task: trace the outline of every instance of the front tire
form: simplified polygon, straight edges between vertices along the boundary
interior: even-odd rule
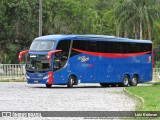
[[[138,78],[135,74],[130,82],[130,86],[137,86],[138,82]]]
[[[47,89],[48,88],[51,88],[52,84],[46,84]]]
[[[119,84],[120,87],[128,87],[130,79],[128,75],[124,75],[122,83]]]
[[[68,86],[68,88],[72,88],[75,82],[75,77],[74,76],[70,76],[68,80],[67,88]]]

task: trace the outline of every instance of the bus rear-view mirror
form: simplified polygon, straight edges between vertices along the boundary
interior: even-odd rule
[[[47,60],[50,61],[51,59],[52,54],[54,54],[58,52],[61,52],[63,50],[53,50],[49,52],[48,53]]]
[[[21,51],[19,54],[18,61],[21,62],[22,58],[23,55],[28,53],[29,50],[23,50],[25,51]]]

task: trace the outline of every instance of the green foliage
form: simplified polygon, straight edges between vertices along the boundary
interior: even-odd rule
[[[159,85],[160,87],[160,82],[155,82],[157,83],[152,84],[156,86],[157,85]]]
[[[160,68],[160,61],[156,61],[155,63],[155,67],[158,68]]]
[[[54,34],[99,34],[112,35],[126,37],[134,38],[140,34],[140,23],[142,23],[142,31],[141,29],[143,39],[147,39],[150,36],[154,42],[154,46],[159,49],[160,45],[160,29],[159,14],[160,4],[159,0],[123,0],[43,0],[43,35]],[[0,3],[0,62],[7,63],[18,63],[17,58],[19,52],[23,50],[28,49],[30,45],[34,38],[38,36],[39,14],[39,0],[33,0],[35,1],[27,0],[1,0]]]
[[[160,24],[159,19],[156,19],[153,24],[153,33],[152,31],[154,42],[154,47],[158,49],[160,48],[160,33],[159,35],[160,31]],[[160,52],[160,51],[159,50],[159,52]]]
[[[115,11],[117,20],[118,20],[121,31],[122,30],[121,34],[128,34],[124,37],[128,37],[128,35],[132,38],[134,37],[139,39],[147,39],[151,40],[151,34],[153,26],[153,23],[155,18],[159,18],[160,13],[158,8],[159,6],[160,5],[156,3],[158,3],[157,0],[125,0],[122,4],[117,7]]]
[[[15,1],[9,0],[2,0],[0,3],[0,10],[1,8],[0,15],[0,29],[0,50],[1,48],[0,55],[0,59],[3,55],[4,56],[3,60],[1,58],[0,60],[0,62],[7,63],[17,63],[17,53],[22,50],[24,49],[28,49],[29,45],[30,45],[33,38],[37,36],[37,32],[38,28],[37,26],[38,22],[33,14],[35,14],[34,10],[36,9],[36,2],[30,2],[26,0],[13,0]]]

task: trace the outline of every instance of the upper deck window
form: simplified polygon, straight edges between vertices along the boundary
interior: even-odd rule
[[[53,49],[54,45],[54,41],[46,41],[40,40],[37,40],[33,41],[33,42],[30,47],[30,51],[49,51]]]

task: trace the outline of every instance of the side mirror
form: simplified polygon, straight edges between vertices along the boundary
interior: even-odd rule
[[[53,50],[49,52],[47,58],[48,61],[52,60],[51,59],[52,54],[54,54],[58,52],[61,52],[63,50]]]
[[[22,57],[23,55],[28,53],[29,50],[24,50],[26,51],[21,51],[19,54],[18,60],[19,60],[20,63],[22,59]]]

